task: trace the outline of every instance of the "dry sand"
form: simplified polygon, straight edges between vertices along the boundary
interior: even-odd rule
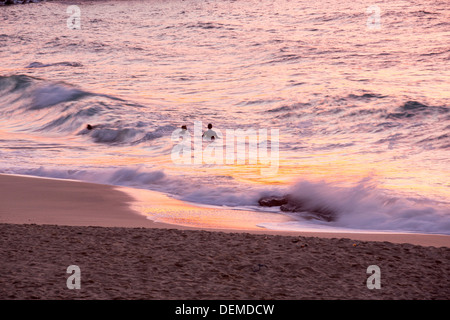
[[[130,209],[128,205],[134,199],[112,187],[78,182],[0,175],[0,299],[450,299],[450,241],[448,236],[414,235],[313,234],[299,235],[255,230],[246,232],[192,230],[152,222]],[[81,290],[69,290],[65,284],[69,275],[65,272],[69,265],[78,265],[81,270]],[[368,289],[366,283],[368,276],[367,267],[375,264],[381,269],[381,289]],[[349,236],[366,240],[375,237],[377,241],[345,239]],[[401,244],[383,241],[410,242]]]

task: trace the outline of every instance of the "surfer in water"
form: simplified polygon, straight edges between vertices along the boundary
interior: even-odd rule
[[[207,140],[213,140],[218,138],[218,137],[217,133],[213,130],[212,129],[212,124],[208,124],[208,130],[203,133],[202,137]]]

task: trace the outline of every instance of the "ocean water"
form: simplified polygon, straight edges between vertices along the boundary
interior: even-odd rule
[[[216,208],[256,210],[289,216],[290,222],[264,221],[259,224],[265,228],[296,230],[304,228],[435,233],[450,234],[450,8],[447,0],[338,1],[236,0],[111,1],[75,1],[55,1],[0,7],[0,172],[78,180],[159,191],[175,198]],[[261,196],[290,194],[336,212],[335,221],[307,219],[305,213],[285,213],[276,208],[260,208],[257,203]],[[226,149],[227,130],[256,131],[259,147],[267,146],[269,161],[262,156],[252,163],[249,141],[243,162],[238,161],[239,148]],[[195,142],[196,134],[205,130],[209,122],[218,133],[215,151],[223,150],[223,162],[207,163],[205,153],[211,142]],[[177,130],[185,124],[192,139],[190,161],[181,165],[173,159],[174,147],[180,145]],[[204,158],[196,163],[198,150]]]

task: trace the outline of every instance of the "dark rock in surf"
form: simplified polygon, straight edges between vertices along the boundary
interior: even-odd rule
[[[280,207],[280,210],[286,212],[306,212],[310,214],[309,218],[323,220],[329,222],[336,220],[336,212],[329,208],[322,206],[314,206],[310,207],[299,202],[294,203],[288,202],[290,203],[285,204]]]
[[[316,219],[325,221],[330,222],[336,220],[337,215],[336,211],[332,209],[325,206],[316,205],[312,204],[306,199],[301,200],[297,198],[290,195],[286,195],[284,196],[269,196],[261,198],[258,202],[260,206],[269,207],[280,206],[280,210],[284,212],[297,212],[308,213],[303,217],[310,219]]]
[[[284,196],[280,197],[265,197],[261,198],[258,202],[260,206],[268,207],[279,206],[283,205],[288,203],[287,196]]]

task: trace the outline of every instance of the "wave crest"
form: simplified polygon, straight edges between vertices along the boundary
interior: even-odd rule
[[[103,94],[98,94],[79,89],[72,85],[60,82],[53,82],[24,75],[0,76],[0,94],[3,98],[0,102],[0,116],[8,120],[8,124],[15,129],[19,127],[21,131],[39,132],[44,134],[53,132],[64,133],[68,135],[74,135],[85,136],[95,143],[106,144],[136,144],[148,142],[171,134],[175,127],[171,125],[159,125],[155,127],[153,122],[142,121],[142,106],[128,102],[116,97]],[[91,125],[94,130],[87,130],[87,125]]]

